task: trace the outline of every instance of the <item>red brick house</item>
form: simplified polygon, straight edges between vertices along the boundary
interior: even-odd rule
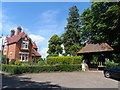
[[[17,33],[15,36],[15,31],[13,30],[11,30],[10,37],[6,37],[6,39],[4,43],[3,52],[3,54],[7,56],[10,62],[11,60],[12,59],[16,59],[14,60],[19,59],[21,61],[26,61],[34,59],[37,59],[38,57],[42,57],[41,56],[37,51],[38,48],[35,42],[32,42],[32,40],[25,32],[21,32],[22,30],[22,28],[21,27],[17,27]]]

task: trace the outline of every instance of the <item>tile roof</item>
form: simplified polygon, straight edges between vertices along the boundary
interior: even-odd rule
[[[21,38],[25,37],[27,34],[23,32],[20,33],[20,34],[12,36],[13,37],[6,37],[8,44],[16,42]]]
[[[33,48],[32,47],[33,52],[34,50],[35,56],[42,56]]]
[[[35,42],[33,42],[33,48],[38,48]]]
[[[86,43],[86,44],[81,50],[76,53],[81,54],[87,53],[91,53],[95,52],[93,53],[98,52],[103,52],[110,51],[114,51],[114,49],[106,43],[95,43],[97,44],[91,43]]]
[[[18,41],[22,38],[24,38],[27,34],[23,32],[20,33],[20,34],[12,36],[13,37],[6,37],[7,43],[10,44]],[[42,56],[33,48],[38,48],[35,42],[34,41],[32,49],[34,52],[36,57],[37,56]]]

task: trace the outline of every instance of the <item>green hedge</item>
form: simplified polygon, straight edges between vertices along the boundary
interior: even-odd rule
[[[10,65],[2,65],[2,71],[8,72],[12,74],[16,74],[29,73],[33,73],[48,72],[55,72],[70,71],[80,71],[81,69],[81,65],[59,65],[45,66],[24,66]]]
[[[51,65],[56,64],[64,65],[73,64],[81,64],[82,60],[83,57],[81,56],[61,56],[57,57],[48,57],[47,59],[47,63]]]
[[[105,64],[107,68],[112,68],[116,66],[116,65],[120,65],[120,63],[114,63],[110,61],[107,61]]]

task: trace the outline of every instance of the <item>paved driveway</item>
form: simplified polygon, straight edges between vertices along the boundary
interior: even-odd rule
[[[103,72],[59,72],[55,73],[47,73],[31,74],[17,75],[9,76],[3,75],[3,87],[6,88],[10,87],[21,88],[33,88],[48,87],[46,88],[53,87],[58,87],[75,88],[118,88],[118,81],[113,79],[106,78],[103,76]]]

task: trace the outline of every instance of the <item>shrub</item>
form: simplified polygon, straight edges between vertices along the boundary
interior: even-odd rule
[[[63,53],[62,56],[67,56],[67,53]]]
[[[117,65],[119,65],[119,63],[114,63],[108,60],[108,61],[105,62],[106,67],[108,68],[112,68],[116,66]]]
[[[98,56],[97,55],[93,55],[92,57],[92,61],[95,65],[98,61]]]
[[[9,64],[13,64],[14,66],[15,62],[15,59],[12,59],[9,63]]]
[[[1,57],[2,61],[2,64],[6,64],[7,58],[7,56],[6,55],[2,55],[2,59]]]
[[[15,63],[15,65],[21,65],[22,64],[20,60],[16,60]]]
[[[73,56],[75,57],[69,56],[61,56],[57,57],[47,57],[47,63],[51,65],[56,64],[56,63],[62,65],[75,64],[81,64],[82,60],[82,56]]]
[[[22,65],[28,65],[26,66],[31,65],[32,65],[32,61],[25,61],[27,62],[22,62]]]
[[[39,57],[36,61],[37,64],[39,61],[43,61],[42,57]]]
[[[35,59],[32,59],[33,64],[34,63],[38,63],[39,61],[43,61],[42,57],[39,57]]]
[[[33,62],[37,62],[35,61],[37,60],[33,59],[31,61],[27,61],[32,63]]]
[[[40,61],[39,60],[38,65],[42,66],[40,65],[47,65],[45,61]]]
[[[29,73],[33,73],[48,72],[56,72],[71,71],[80,71],[81,69],[81,65],[60,65],[46,66],[25,66],[11,65],[2,65],[2,71],[8,72],[12,74],[16,74]]]
[[[58,57],[60,55],[56,54],[50,54],[46,57]]]

